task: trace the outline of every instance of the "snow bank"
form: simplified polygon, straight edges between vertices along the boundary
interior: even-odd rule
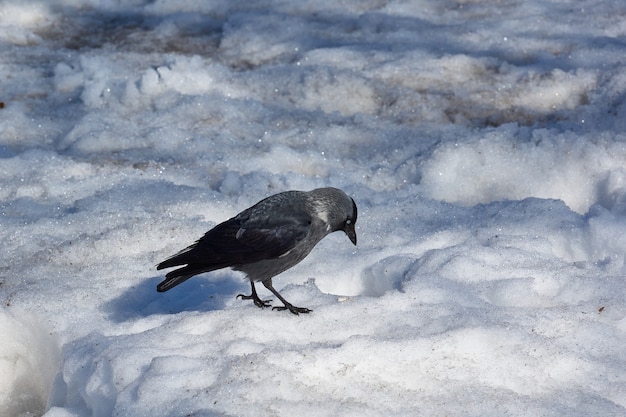
[[[582,214],[587,212],[592,205],[600,204],[612,209],[624,202],[626,187],[624,181],[626,172],[623,163],[626,158],[626,146],[622,135],[599,135],[590,140],[588,136],[571,133],[561,133],[545,129],[527,130],[511,126],[507,129],[498,129],[474,140],[447,144],[438,148],[423,170],[423,183],[428,193],[432,198],[469,205],[504,200],[516,200],[532,197],[561,199],[572,209]]]
[[[46,408],[53,381],[59,368],[60,360],[60,351],[57,340],[51,336],[49,331],[32,315],[24,312],[17,314],[4,307],[0,312],[0,333],[4,336],[0,349],[0,408],[5,416],[25,416],[42,415]]]

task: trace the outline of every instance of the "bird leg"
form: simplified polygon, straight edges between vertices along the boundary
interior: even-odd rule
[[[270,302],[272,301],[270,300],[265,301],[260,299],[257,294],[254,283],[251,279],[251,288],[252,290],[251,295],[238,294],[236,298],[240,298],[240,296],[242,300],[249,300],[251,299],[257,307],[262,308],[270,307],[271,306]]]
[[[282,302],[283,302],[284,306],[280,307],[276,306],[271,309],[276,310],[282,311],[283,310],[288,310],[295,315],[299,315],[299,313],[308,313],[313,311],[307,308],[297,307],[286,301],[278,292],[278,291],[273,288],[272,281],[271,279],[267,279],[269,280],[262,281],[263,285],[268,289]]]

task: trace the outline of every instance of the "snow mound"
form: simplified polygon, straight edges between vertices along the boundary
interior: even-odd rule
[[[16,314],[3,307],[0,311],[0,330],[3,340],[0,347],[0,406],[3,415],[15,417],[41,416],[45,410],[53,381],[59,369],[60,357],[60,350],[57,342],[41,324],[34,317],[27,314]]]
[[[522,128],[512,125],[494,130],[483,137],[462,142],[448,143],[437,148],[433,156],[424,166],[422,181],[426,191],[432,198],[470,206],[475,204],[506,200],[518,200],[530,197],[561,199],[574,211],[584,215],[592,205],[600,203],[612,209],[618,203],[624,211],[626,200],[626,169],[623,164],[626,159],[626,147],[622,138],[608,135],[600,135],[591,141],[585,136],[571,132],[560,133],[546,129],[538,129],[529,134]]]

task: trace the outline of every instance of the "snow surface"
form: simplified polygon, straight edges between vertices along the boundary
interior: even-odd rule
[[[379,0],[353,1],[101,0],[0,1],[0,335],[0,415],[5,416],[540,416],[626,416],[626,6],[622,0]],[[357,249],[340,233],[327,237],[304,262],[275,279],[275,286],[294,304],[315,310],[307,316],[260,309],[234,296],[250,289],[240,274],[227,270],[196,277],[164,294],[154,290],[163,277],[154,265],[200,237],[207,230],[271,193],[333,185],[347,191],[359,205]]]

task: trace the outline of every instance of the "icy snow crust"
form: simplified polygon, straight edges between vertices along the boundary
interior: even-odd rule
[[[0,335],[0,416],[88,417],[132,416],[625,416],[626,408],[626,10],[623,0],[539,1],[207,1],[11,0],[0,3]],[[197,277],[162,295],[154,289],[163,277],[153,266],[201,236],[205,231],[270,194],[289,189],[309,190],[323,185],[343,188],[359,205],[357,249],[340,233],[326,238],[303,263],[275,279],[275,285],[292,303],[314,309],[306,316],[259,309],[234,297],[250,289],[240,274],[226,270]]]

